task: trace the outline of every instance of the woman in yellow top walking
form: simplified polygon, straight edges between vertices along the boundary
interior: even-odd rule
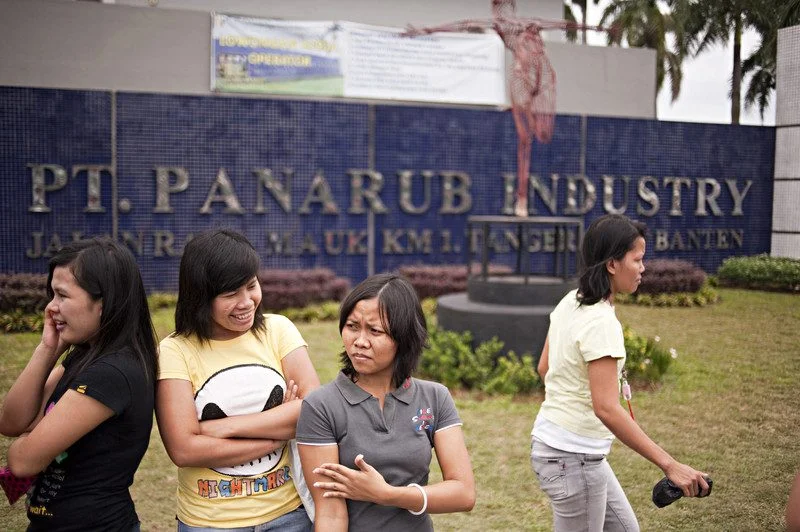
[[[644,270],[645,226],[620,215],[606,215],[597,219],[589,226],[581,246],[582,270],[577,289],[568,293],[551,314],[551,322],[538,367],[545,384],[545,397],[532,431],[532,464],[542,489],[551,500],[555,531],[639,531],[638,521],[619,483],[605,458],[615,437],[659,467],[688,497],[707,493],[709,488],[702,473],[677,461],[650,439],[622,407],[619,400],[620,380],[625,360],[625,351],[622,327],[616,317],[613,302],[616,294],[636,292]]]

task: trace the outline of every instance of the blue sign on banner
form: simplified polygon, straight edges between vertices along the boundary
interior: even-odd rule
[[[275,20],[215,14],[213,18],[212,37],[212,89],[226,91],[307,94],[331,96],[343,94],[343,76],[341,42],[341,28],[336,22],[308,22]]]
[[[176,290],[180,250],[193,233],[217,225],[244,232],[260,252],[266,268],[328,267],[356,282],[367,276],[370,261],[379,272],[414,263],[441,264],[462,263],[467,242],[465,231],[467,216],[511,214],[514,202],[517,139],[510,112],[303,101],[0,87],[0,184],[4,233],[0,272],[45,272],[48,258],[63,242],[91,235],[114,234],[135,252],[149,290]],[[649,224],[648,258],[685,258],[713,272],[725,257],[769,252],[775,134],[773,128],[558,116],[552,143],[532,148],[530,213],[545,216],[582,216],[586,223],[605,212],[620,212]],[[517,236],[497,227],[488,238],[493,262],[514,264]],[[528,235],[533,268],[552,263],[553,235],[539,229]]]

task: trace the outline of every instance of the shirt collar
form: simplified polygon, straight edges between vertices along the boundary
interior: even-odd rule
[[[398,400],[406,404],[410,404],[413,394],[414,383],[413,379],[409,377],[404,382],[399,388],[390,393],[394,397]]]
[[[345,399],[352,405],[358,404],[372,397],[372,395],[361,388],[342,372],[339,372],[334,382],[336,386]],[[412,378],[407,378],[403,385],[389,394],[398,400],[406,404],[410,404],[413,394],[414,382]]]
[[[372,397],[373,396],[358,386],[346,375],[342,372],[339,372],[335,381],[335,384],[345,399],[352,405],[358,404]]]

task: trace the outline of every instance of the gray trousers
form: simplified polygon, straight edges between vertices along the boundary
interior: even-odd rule
[[[553,510],[554,528],[555,532],[589,532],[612,531],[639,532],[638,522],[630,504],[609,464],[603,455],[572,453],[558,450],[537,441],[532,444],[531,462],[542,490],[548,495]]]

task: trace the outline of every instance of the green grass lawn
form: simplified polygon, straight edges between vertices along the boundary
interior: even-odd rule
[[[637,514],[642,530],[742,531],[783,530],[783,515],[792,478],[800,465],[800,328],[800,298],[796,295],[722,289],[722,303],[704,308],[650,308],[619,306],[620,319],[642,335],[659,336],[664,346],[677,348],[679,355],[660,388],[635,392],[633,402],[636,418],[650,435],[678,459],[710,474],[714,480],[713,494],[707,499],[682,500],[664,509],[657,509],[650,500],[652,486],[662,475],[658,469],[616,442],[609,458]],[[472,513],[435,516],[436,530],[502,530],[506,531],[551,530],[549,502],[538,488],[529,464],[530,429],[542,399],[540,395],[509,398],[481,398],[471,393],[455,392],[456,400],[463,422],[478,487],[477,503]],[[174,530],[174,500],[175,472],[154,429],[149,450],[139,470],[132,490],[144,530]],[[324,383],[332,379],[338,369],[337,353],[342,349],[334,321],[298,325],[311,347],[312,358]],[[9,388],[38,341],[38,334],[0,335],[0,394]],[[0,529],[13,531],[24,530],[27,522],[20,501],[13,508],[0,500]],[[153,315],[160,336],[168,333],[171,327],[171,310],[162,310]],[[3,455],[11,440],[0,438]]]

